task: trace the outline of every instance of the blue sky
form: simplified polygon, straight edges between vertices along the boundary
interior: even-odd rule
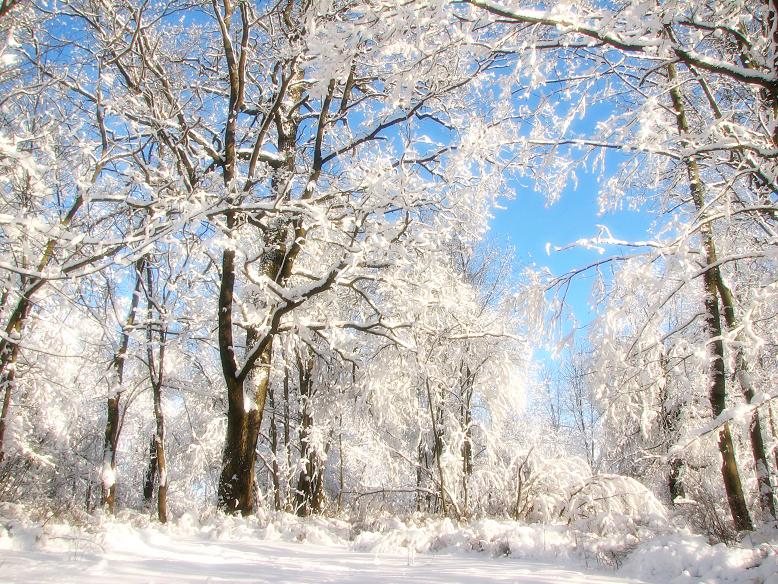
[[[496,211],[488,237],[499,244],[513,245],[518,269],[528,266],[548,267],[554,275],[560,275],[571,269],[586,265],[611,255],[634,251],[613,247],[601,255],[595,250],[578,248],[555,252],[553,247],[567,245],[581,238],[594,237],[598,232],[598,225],[606,225],[615,238],[626,240],[645,239],[652,217],[650,213],[625,210],[602,215],[598,213],[597,196],[599,186],[595,177],[590,174],[579,175],[578,187],[569,187],[554,205],[548,205],[543,195],[529,188],[517,186],[515,199],[502,202],[503,210]],[[592,280],[592,274],[578,275],[578,281],[570,290],[567,299],[581,327],[590,321],[593,315],[589,305],[590,288]],[[547,242],[552,246],[550,254],[545,253]]]

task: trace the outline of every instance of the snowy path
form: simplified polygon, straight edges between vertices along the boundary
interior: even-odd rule
[[[435,584],[467,583],[564,584],[610,584],[638,582],[571,568],[507,558],[493,559],[480,554],[418,555],[414,558],[399,554],[379,554],[350,551],[342,547],[263,541],[205,541],[201,538],[152,538],[142,546],[132,545],[124,552],[116,551],[102,552],[89,542],[72,541],[68,552],[0,550],[0,581],[26,584],[41,583],[127,583],[131,584],[206,583],[228,583],[319,584],[328,582],[350,584],[416,583]]]

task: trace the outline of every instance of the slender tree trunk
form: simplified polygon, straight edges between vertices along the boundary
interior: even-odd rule
[[[343,430],[342,432],[343,417],[342,412],[339,418],[338,447],[339,457],[339,488],[337,502],[337,509],[339,513],[343,511],[343,498],[345,481],[344,476],[345,457],[343,447]]]
[[[149,455],[149,462],[145,476],[143,494],[145,504],[150,507],[154,494],[154,488],[156,483],[157,471],[157,460],[155,436],[152,436],[150,440]]]
[[[770,53],[773,59],[771,64],[773,75],[778,74],[778,0],[767,0],[768,13],[767,24],[768,22],[771,49]],[[778,118],[778,89],[774,85],[772,90],[766,92],[766,96],[768,103],[772,109],[774,127],[772,137],[774,145],[778,146],[778,124],[775,123]]]
[[[442,466],[443,434],[443,430],[439,426],[434,409],[431,394],[431,390],[428,379],[426,385],[427,400],[431,419],[434,441],[434,447],[433,452],[439,478],[439,493],[441,505],[441,509],[444,516],[448,516],[448,508],[446,498],[445,480]]]
[[[473,471],[472,450],[472,420],[471,405],[473,393],[473,381],[472,374],[469,367],[464,366],[463,371],[464,375],[461,408],[461,420],[463,436],[464,436],[462,447],[462,478],[463,500],[463,512],[469,515],[469,479]]]
[[[419,512],[423,511],[424,502],[427,497],[422,497],[422,484],[423,474],[422,470],[424,466],[426,466],[424,442],[422,436],[424,435],[420,433],[417,442],[417,454],[416,477],[416,511]]]
[[[759,492],[759,499],[760,507],[764,515],[774,521],[776,517],[775,498],[774,488],[771,482],[767,453],[763,436],[759,408],[754,408],[749,427],[749,438]],[[723,305],[725,320],[729,329],[734,330],[740,326],[736,313],[734,296],[724,281],[720,270],[717,267],[714,273],[716,277],[717,289]],[[753,402],[755,394],[747,360],[740,345],[735,350],[735,373],[746,401],[750,406]],[[742,335],[738,334],[736,342],[743,343]]]
[[[154,439],[156,454],[158,475],[159,477],[157,499],[158,520],[162,523],[167,523],[167,501],[168,479],[165,448],[164,445],[164,419],[159,398],[155,395],[155,415],[157,422],[157,430]],[[155,392],[158,396],[161,392],[156,388]]]
[[[128,315],[122,331],[119,349],[114,357],[112,365],[114,370],[115,388],[113,395],[109,397],[106,404],[107,408],[107,415],[105,428],[101,480],[101,503],[109,513],[113,513],[115,507],[117,483],[116,470],[116,456],[122,423],[120,406],[123,390],[124,370],[130,337],[130,331],[136,320],[142,285],[142,279],[146,263],[145,255],[135,263],[135,283]]]
[[[4,458],[4,438],[10,413],[10,408],[15,380],[16,366],[19,350],[19,345],[15,343],[7,346],[0,362],[0,387],[3,393],[2,410],[0,410],[0,463],[2,463]]]
[[[87,513],[92,513],[92,490],[93,482],[89,476],[87,484],[87,488],[85,498],[85,509]]]
[[[776,427],[772,407],[772,403],[768,402],[767,406],[768,410],[768,420],[770,429],[770,433],[772,437],[774,444],[778,439],[778,432],[776,431]],[[774,458],[773,461],[777,469],[778,467],[778,448],[774,448],[773,451]]]
[[[685,497],[685,491],[681,477],[683,466],[683,462],[678,458],[673,458],[670,462],[670,469],[668,475],[668,486],[671,502],[675,502],[676,499]]]
[[[709,399],[714,417],[718,417],[726,408],[726,378],[723,333],[718,298],[717,280],[715,272],[718,262],[712,228],[709,223],[705,223],[700,230],[707,267],[704,276],[705,306],[705,319],[709,340],[708,344],[711,357],[711,380],[709,394]],[[735,451],[729,423],[725,423],[720,431],[718,444],[722,459],[721,471],[730,511],[737,531],[752,530],[753,526],[742,485],[735,455]],[[698,212],[703,212],[705,205],[704,187],[696,159],[690,156],[684,160],[693,201]],[[682,142],[686,142],[689,130],[682,95],[679,86],[674,84],[669,90],[676,116],[677,126]],[[675,66],[671,64],[668,68],[668,76],[671,83],[677,82]]]
[[[290,492],[289,470],[293,468],[292,464],[291,439],[291,421],[290,398],[290,392],[289,367],[286,363],[284,370],[284,379],[283,384],[284,402],[283,433],[284,447],[286,455],[287,472],[286,489],[286,496],[284,502],[284,506],[287,511],[291,511],[293,505]]]
[[[282,510],[280,476],[280,468],[278,462],[278,433],[276,415],[276,402],[273,389],[269,386],[268,393],[268,398],[271,410],[271,415],[269,433],[270,437],[271,449],[273,456],[271,468],[271,477],[273,485],[274,501],[274,507],[276,511]]]
[[[165,361],[167,337],[167,327],[160,309],[157,308],[157,317],[155,321],[155,295],[154,270],[148,260],[145,267],[147,304],[146,339],[147,364],[152,390],[153,408],[156,428],[150,444],[150,458],[144,491],[145,501],[150,501],[153,495],[153,490],[155,475],[158,480],[157,499],[157,513],[160,523],[167,523],[167,502],[168,478],[165,445],[165,424],[162,403],[162,393],[165,371]],[[158,322],[158,345],[155,350],[154,322]]]
[[[671,404],[667,390],[670,384],[670,367],[667,355],[663,348],[660,358],[664,383],[660,398],[661,404],[660,423],[664,430],[668,447],[677,440],[681,413],[681,404]],[[674,505],[675,499],[686,497],[682,477],[684,462],[681,457],[675,456],[669,460],[669,469],[667,477],[667,482],[670,504]]]
[[[299,476],[296,492],[296,501],[295,508],[298,515],[303,516],[321,513],[323,506],[324,499],[323,492],[323,476],[319,454],[311,445],[311,440],[314,424],[314,419],[312,411],[312,400],[314,391],[313,382],[313,375],[314,361],[313,357],[306,349],[302,349],[306,354],[297,353],[297,364],[299,375],[299,389],[301,401],[301,424],[300,433],[301,455],[304,465]]]
[[[118,444],[120,420],[120,391],[107,399],[107,415],[104,439],[103,459],[101,475],[101,504],[110,513],[114,512],[116,493],[116,449]]]

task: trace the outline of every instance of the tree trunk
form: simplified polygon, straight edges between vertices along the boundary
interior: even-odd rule
[[[159,435],[159,428],[158,433],[155,437],[155,445],[157,454],[159,479],[157,508],[158,512],[158,518],[161,523],[167,523],[167,502],[168,480],[166,460],[164,445],[164,437]]]
[[[227,429],[219,487],[218,506],[224,511],[233,513],[238,512],[245,516],[254,513],[254,495],[256,447],[269,386],[273,345],[277,323],[270,326],[270,330],[262,333],[253,327],[248,330],[246,336],[247,351],[256,351],[253,356],[247,355],[243,370],[239,371],[234,350],[232,312],[236,270],[235,265],[235,251],[228,249],[223,252],[222,273],[219,303],[219,345],[222,368],[228,391]],[[265,238],[266,249],[259,261],[259,269],[267,278],[283,285],[289,276],[298,248],[287,250],[286,242],[288,226],[282,222],[270,228]],[[235,216],[228,213],[228,229],[235,225]],[[253,392],[246,385],[254,386]]]
[[[668,475],[668,488],[672,505],[676,499],[685,497],[685,491],[681,477],[683,463],[681,459],[677,458],[673,458],[670,462],[670,469]]]
[[[32,307],[32,303],[29,296],[33,292],[25,292],[19,300],[14,311],[11,316],[5,330],[6,335],[0,342],[0,387],[3,393],[2,409],[0,411],[0,464],[4,458],[4,439],[10,413],[10,409],[15,382],[17,364],[19,352],[19,343],[28,317]]]
[[[420,512],[424,510],[424,503],[429,500],[429,495],[422,496],[422,484],[423,474],[422,469],[426,467],[426,463],[425,448],[422,434],[420,432],[417,444],[417,454],[416,477],[416,511]]]
[[[286,455],[287,473],[292,469],[291,434],[291,421],[290,398],[290,391],[289,368],[287,363],[284,369],[284,379],[283,383],[284,403],[283,432],[284,447]],[[290,486],[287,474],[286,487],[286,496],[284,502],[284,507],[287,511],[291,511],[293,503],[290,497]]]
[[[248,515],[254,512],[253,486],[256,442],[251,438],[258,435],[258,427],[254,428],[261,419],[261,409],[257,411],[258,403],[248,405],[244,389],[250,371],[239,371],[234,337],[233,320],[234,291],[236,277],[235,250],[228,247],[223,251],[220,290],[218,304],[218,339],[220,359],[228,396],[227,426],[218,491],[218,507],[225,512]],[[235,7],[231,2],[224,1],[222,14],[215,1],[213,7],[221,26],[222,41],[229,80],[229,103],[224,131],[223,172],[223,183],[229,194],[229,202],[234,205],[238,203],[241,195],[236,184],[237,142],[236,134],[238,116],[243,102],[246,70],[244,47],[241,43],[239,54],[232,42],[230,26]],[[225,213],[225,226],[228,237],[232,237],[237,221],[236,212],[232,210]],[[247,38],[250,24],[247,20],[246,8],[242,6],[239,11],[243,38]],[[257,387],[257,395],[264,399],[267,381],[263,388]],[[263,356],[269,355],[270,343],[263,352]],[[248,369],[253,369],[253,365],[247,363]]]
[[[776,517],[775,498],[774,488],[771,482],[767,451],[762,433],[759,408],[754,408],[749,427],[749,438],[759,492],[759,499],[760,507],[764,515],[774,521]],[[716,277],[717,289],[723,305],[725,320],[729,329],[734,330],[740,327],[736,312],[734,295],[724,281],[720,269],[716,268],[714,272]],[[749,370],[749,364],[746,359],[741,346],[736,346],[735,351],[735,373],[747,404],[751,405],[755,397],[755,393]],[[742,343],[743,339],[739,333],[735,341]]]
[[[460,367],[460,373],[464,373],[464,379],[462,385],[461,408],[461,424],[464,437],[462,447],[462,478],[463,500],[463,512],[469,515],[469,479],[473,471],[472,450],[472,420],[471,405],[473,394],[473,375],[468,366]]]
[[[156,425],[156,431],[153,440],[157,464],[158,482],[157,504],[158,518],[161,523],[167,523],[167,502],[168,480],[165,446],[164,417],[161,400],[161,383],[153,383],[154,410]],[[162,360],[160,359],[160,369],[162,366]]]
[[[143,493],[144,501],[147,506],[150,506],[152,500],[154,495],[154,487],[156,483],[157,471],[157,460],[155,436],[152,436],[150,440],[149,455],[149,462],[145,476]]]
[[[311,440],[314,424],[311,402],[314,394],[313,379],[314,358],[307,349],[302,349],[303,355],[299,351],[296,357],[299,376],[299,388],[301,404],[301,424],[300,433],[301,457],[304,462],[297,484],[295,506],[296,513],[301,516],[321,513],[324,501],[322,464],[318,453],[311,445]]]
[[[125,325],[122,330],[120,346],[113,359],[113,366],[115,378],[115,387],[114,394],[107,399],[107,415],[104,440],[101,481],[101,503],[109,513],[114,513],[117,483],[116,470],[116,455],[122,424],[120,407],[123,390],[123,381],[124,369],[130,337],[130,329],[135,324],[142,286],[142,278],[146,265],[147,258],[143,256],[135,263],[135,282],[129,310]]]
[[[234,249],[228,247],[223,251],[218,313],[218,340],[221,364],[228,395],[227,427],[218,492],[218,506],[223,511],[248,515],[254,512],[256,446],[269,384],[273,344],[282,311],[279,306],[267,306],[271,322],[261,336],[256,328],[247,331],[245,362],[239,368],[235,345],[233,312],[236,270]],[[223,1],[222,13],[214,1],[214,8],[221,25],[222,42],[229,75],[229,106],[224,130],[222,176],[230,204],[237,206],[245,194],[252,189],[255,159],[249,162],[248,175],[242,190],[237,186],[237,120],[243,104],[247,62],[245,58],[252,21],[246,4]],[[280,67],[281,84],[278,110],[273,118],[278,136],[276,150],[284,155],[285,162],[274,169],[270,188],[277,202],[289,197],[288,180],[295,171],[296,142],[299,123],[298,103],[302,94],[302,83],[289,88],[289,81],[302,75],[298,67],[291,72]],[[306,234],[301,219],[295,218],[267,226],[263,236],[266,250],[260,259],[260,273],[281,286],[288,280]],[[237,7],[242,31],[240,48],[232,43],[230,23]],[[232,238],[238,219],[235,209],[225,212],[226,234]],[[310,182],[314,183],[321,169],[322,161],[315,156]],[[295,3],[289,3],[286,17],[296,24]],[[254,151],[258,152],[262,142],[259,138]],[[307,191],[300,198],[310,197],[313,191]],[[291,242],[287,245],[287,235]]]
[[[442,465],[443,439],[443,430],[439,425],[433,405],[429,380],[426,380],[426,387],[427,399],[431,420],[434,440],[433,453],[438,473],[439,481],[439,492],[442,514],[447,517],[448,511],[446,497],[446,492]]]
[[[704,223],[700,230],[707,268],[704,275],[705,307],[705,320],[709,341],[709,349],[711,357],[709,400],[714,418],[718,417],[726,407],[726,382],[725,357],[721,319],[719,307],[716,271],[718,266],[715,244],[710,223]],[[725,422],[720,431],[718,444],[722,459],[721,471],[728,502],[733,521],[737,530],[752,530],[753,526],[743,490],[735,455],[734,445],[729,424]],[[676,115],[677,127],[683,144],[689,131],[682,94],[676,82],[677,78],[675,67],[671,63],[668,67],[668,77],[672,85],[670,94]],[[698,212],[703,212],[705,205],[705,196],[703,184],[696,159],[690,156],[684,159],[692,198]]]
[[[110,513],[114,512],[116,493],[116,451],[120,430],[120,398],[121,392],[118,392],[107,400],[107,417],[104,438],[103,458],[101,476],[101,504]]]
[[[273,389],[269,386],[268,391],[268,398],[271,411],[271,415],[269,433],[271,449],[273,457],[271,468],[271,478],[273,486],[274,502],[274,507],[276,511],[282,510],[280,476],[280,468],[278,462],[278,433],[276,415],[276,402]]]
[[[343,417],[342,412],[339,418],[338,447],[339,457],[339,488],[337,502],[337,511],[340,513],[343,509],[343,503],[344,487],[345,483],[344,474],[345,459],[343,447],[343,430],[342,432]]]
[[[255,477],[256,448],[269,381],[272,351],[272,343],[268,343],[261,355],[257,374],[255,378],[255,400],[247,412],[244,403],[244,386],[246,382],[234,378],[228,381],[228,392],[230,396],[228,408],[227,432],[223,457],[223,469],[220,476],[218,499],[219,508],[224,511],[234,513],[239,512],[245,516],[253,514],[255,509],[255,495],[254,491]]]
[[[0,363],[0,388],[2,388],[3,394],[2,410],[0,412],[0,463],[2,463],[4,458],[4,437],[10,412],[10,408],[14,385],[16,368],[16,363],[18,356],[18,344],[14,343],[15,344],[6,346],[6,353],[3,357]]]

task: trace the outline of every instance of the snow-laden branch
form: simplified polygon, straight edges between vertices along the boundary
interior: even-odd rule
[[[561,34],[579,34],[598,42],[626,52],[641,53],[656,59],[656,51],[665,51],[664,57],[668,59],[672,58],[707,71],[729,77],[740,82],[761,87],[774,92],[778,89],[778,79],[773,71],[767,72],[735,64],[702,54],[675,41],[668,41],[662,38],[661,31],[648,30],[641,24],[632,29],[627,24],[622,31],[612,30],[591,21],[596,20],[610,24],[615,16],[608,12],[602,12],[588,19],[575,17],[575,13],[570,11],[563,14],[557,10],[543,10],[512,8],[491,0],[460,0],[463,2],[482,9],[494,15],[512,22],[533,25],[542,25],[555,29]]]

